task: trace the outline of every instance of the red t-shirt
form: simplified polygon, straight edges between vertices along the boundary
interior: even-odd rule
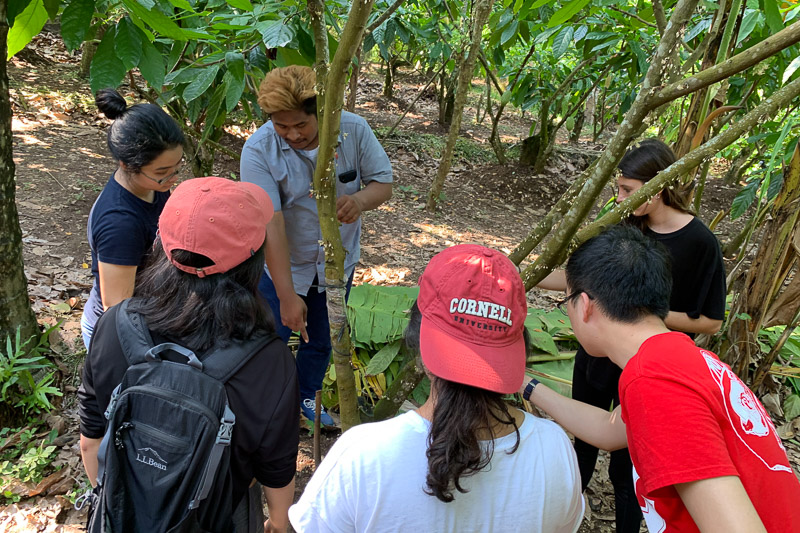
[[[636,491],[649,531],[654,533],[699,531],[672,485],[734,474],[739,477],[768,532],[800,532],[800,482],[792,470],[784,448],[766,411],[752,393],[715,354],[697,348],[688,336],[676,331],[654,336],[645,341],[623,370],[619,385],[622,418],[626,424],[629,449],[633,462]]]

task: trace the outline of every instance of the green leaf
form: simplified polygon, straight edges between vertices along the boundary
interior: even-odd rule
[[[164,84],[165,74],[165,64],[163,55],[158,50],[148,39],[142,39],[142,55],[139,64],[139,69],[142,75],[151,87],[160,93]]]
[[[699,22],[690,30],[689,30],[683,40],[688,43],[696,37],[701,33],[709,29],[712,23],[711,17],[703,19]]]
[[[213,82],[219,70],[219,65],[212,65],[212,66],[202,69],[195,79],[185,88],[182,95],[184,100],[187,104],[198,97],[205,93],[205,92]]]
[[[9,0],[7,10],[7,19],[10,23],[12,28],[15,18],[21,13],[29,6],[32,0]]]
[[[402,342],[401,340],[396,340],[380,349],[372,358],[367,366],[365,371],[367,375],[376,375],[385,371],[398,355]]]
[[[244,90],[245,84],[245,71],[244,58],[242,54],[237,52],[228,52],[226,55],[226,64],[228,69],[223,78],[223,82],[227,84],[228,89],[226,93],[226,108],[227,112],[232,111],[238,103]]]
[[[371,350],[376,350],[384,345],[402,338],[404,330],[408,323],[408,312],[416,299],[418,292],[418,287],[386,287],[364,284],[352,288],[348,302],[348,320],[354,345]]]
[[[267,48],[276,48],[283,47],[290,43],[295,36],[295,32],[294,28],[278,20],[272,20],[257,23],[256,28],[262,36],[263,41]]]
[[[26,46],[31,41],[33,37],[39,33],[48,19],[48,15],[42,0],[34,0],[15,18],[13,26],[8,32],[7,39],[7,61]]]
[[[780,31],[785,27],[780,13],[778,4],[776,0],[762,0],[763,4],[763,10],[768,28],[769,28],[772,33],[776,33]]]
[[[116,55],[122,62],[126,70],[130,70],[134,68],[139,64],[142,53],[142,36],[139,29],[132,23],[128,17],[123,17],[118,23],[116,27],[116,34],[114,42]]]
[[[518,30],[519,24],[518,20],[513,20],[503,31],[500,38],[500,44],[504,45],[516,36]]]
[[[563,55],[571,44],[574,32],[573,28],[570,26],[566,26],[554,37],[552,50],[553,56],[557,59]]]
[[[534,42],[538,44],[538,43],[542,43],[548,40],[550,36],[559,31],[559,27],[552,27],[554,28],[549,28],[536,35]]]
[[[548,22],[548,26],[552,27],[565,22],[570,19],[589,3],[589,0],[572,0],[572,1],[564,5],[557,11],[553,15]]]
[[[72,0],[65,8],[61,16],[61,31],[64,42],[69,50],[73,50],[79,47],[85,38],[90,28],[91,22],[95,9],[95,4],[94,0]]]
[[[225,0],[229,5],[235,8],[245,11],[253,11],[253,6],[249,0]]]
[[[227,84],[223,78],[223,81],[215,90],[206,108],[206,114],[203,132],[201,138],[201,142],[205,141],[219,124],[217,124],[219,116],[224,120],[224,114],[220,114],[225,98],[227,90]]]
[[[585,25],[581,25],[574,33],[574,38],[575,42],[578,42],[582,40],[588,33],[588,27]]]
[[[44,0],[43,3],[46,10],[51,21],[55,21],[58,15],[58,12],[61,6],[61,0]]]
[[[166,37],[179,41],[186,41],[189,37],[196,36],[204,37],[206,33],[197,32],[190,30],[185,30],[180,27],[171,19],[158,10],[157,8],[147,9],[135,0],[123,0],[123,4],[127,7],[129,11],[138,17],[158,33]]]
[[[97,49],[90,67],[90,83],[92,91],[96,92],[101,89],[111,87],[117,87],[127,72],[121,60],[116,56],[114,48],[114,31],[107,31]]]
[[[194,9],[190,3],[186,0],[169,0],[172,5],[180,9],[182,9],[190,12],[194,11]]]
[[[783,407],[784,413],[787,421],[790,421],[799,416],[800,416],[800,395],[796,394],[792,394],[785,399]]]
[[[746,185],[736,196],[733,201],[730,215],[732,220],[734,220],[742,215],[753,203],[756,197],[759,184],[758,180],[753,180]]]
[[[743,17],[736,43],[737,46],[747,38],[753,30],[760,19],[763,19],[763,15],[757,10],[750,10],[748,9]]]
[[[558,355],[558,349],[551,335],[545,331],[528,329],[528,330],[532,346],[541,351],[547,353],[554,355]]]
[[[782,78],[782,82],[784,85],[800,66],[800,56],[793,59],[789,64],[784,71]]]

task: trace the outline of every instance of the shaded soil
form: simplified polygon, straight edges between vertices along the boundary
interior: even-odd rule
[[[68,54],[55,36],[45,33],[36,38],[34,62],[15,57],[9,65],[14,111],[14,157],[17,168],[17,201],[23,233],[25,266],[33,305],[42,323],[52,325],[61,320],[61,336],[53,338],[54,348],[62,360],[62,389],[67,393],[61,406],[65,422],[61,432],[65,438],[59,458],[75,463],[77,432],[74,392],[79,382],[83,353],[79,323],[81,308],[91,286],[90,259],[85,227],[92,204],[115,167],[104,143],[109,122],[101,117],[94,106],[87,81],[77,77],[77,57]],[[444,138],[448,132],[436,122],[438,111],[433,96],[421,97],[393,136],[383,141],[395,171],[394,197],[383,206],[363,215],[362,260],[356,271],[355,284],[414,285],[429,259],[444,248],[458,243],[475,242],[509,253],[547,211],[590,160],[585,154],[603,147],[581,140],[578,154],[562,144],[543,174],[533,174],[529,168],[513,163],[503,166],[495,163],[488,145],[490,120],[476,125],[474,108],[467,109],[462,128],[463,137],[472,140],[472,152],[460,156],[448,176],[438,214],[424,211],[427,191],[438,166],[436,149],[412,134],[428,134]],[[380,72],[367,73],[359,88],[357,111],[376,128],[389,128],[410,105],[427,80],[421,75],[400,74],[393,99],[381,96]],[[47,531],[68,531],[83,518],[71,511],[62,494],[29,499],[0,511],[0,530],[23,531],[38,529],[40,522],[55,527]],[[586,532],[613,532],[613,497],[605,474],[606,456],[602,456],[588,493],[590,512],[580,530]],[[707,185],[701,217],[708,222],[718,211],[728,208],[737,190],[712,177]],[[301,424],[301,447],[298,462],[297,492],[298,497],[313,471],[312,438]],[[527,135],[531,120],[509,111],[502,123],[502,140],[512,146]],[[222,143],[237,153],[256,124],[232,128]],[[216,176],[238,175],[238,161],[220,154],[213,170]],[[550,308],[559,295],[545,291],[530,291],[530,304]],[[739,228],[726,219],[717,230],[723,242],[730,238]],[[74,485],[86,484],[79,464],[72,464],[69,473]],[[322,434],[323,455],[335,441],[336,434]],[[795,465],[800,463],[797,446],[788,443]],[[718,176],[725,170],[724,161],[713,167]],[[120,90],[136,102],[128,87]]]

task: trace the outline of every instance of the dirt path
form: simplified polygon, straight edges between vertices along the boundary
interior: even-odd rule
[[[69,393],[76,389],[83,354],[79,323],[81,308],[91,286],[90,259],[85,227],[92,203],[116,166],[105,146],[107,122],[96,111],[86,81],[76,77],[76,58],[66,53],[56,37],[46,33],[36,38],[35,48],[48,62],[32,64],[15,57],[9,66],[14,107],[15,160],[17,167],[17,201],[23,233],[25,262],[31,296],[40,319],[49,325],[63,320],[61,337],[54,346],[65,362],[63,389]],[[365,214],[361,263],[356,272],[355,283],[414,285],[431,256],[451,244],[473,242],[509,252],[557,199],[587,162],[583,157],[557,155],[546,172],[538,176],[517,164],[496,165],[487,142],[489,121],[475,125],[473,109],[464,118],[464,136],[470,139],[448,177],[439,214],[431,214],[423,209],[427,190],[439,164],[435,153],[447,132],[435,123],[436,103],[423,97],[408,116],[396,135],[383,141],[395,169],[394,197],[379,209]],[[380,96],[380,82],[366,77],[360,87],[357,110],[381,133],[386,131],[420,91],[424,82],[407,75],[391,100]],[[71,531],[65,522],[79,523],[82,517],[68,512],[68,501],[55,498],[32,500],[0,511],[0,529],[7,531],[43,530],[38,523],[59,527],[48,531]],[[591,516],[580,529],[585,532],[612,532],[611,490],[606,475],[595,475],[588,493]],[[74,394],[67,394],[62,407],[67,430],[61,455],[65,461],[77,454]],[[712,179],[707,189],[707,214],[729,206],[735,191]],[[298,496],[312,472],[311,438],[304,435],[298,464]],[[527,134],[529,122],[511,114],[504,122],[503,140],[514,143]],[[238,175],[238,162],[220,155],[213,173],[222,176]],[[528,295],[532,306],[552,307],[556,293],[533,291]],[[248,131],[224,140],[231,149],[239,151]],[[77,482],[83,480],[77,463],[70,474]],[[322,441],[325,451],[336,438],[328,434]],[[601,148],[582,142],[584,150]],[[606,468],[604,455],[597,468]],[[723,225],[724,235],[734,229]]]

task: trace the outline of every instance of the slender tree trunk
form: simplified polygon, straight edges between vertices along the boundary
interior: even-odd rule
[[[355,108],[358,84],[359,80],[363,54],[362,47],[363,41],[356,50],[355,61],[348,85],[348,93],[346,107],[349,112],[354,112]]]
[[[316,49],[317,92],[319,132],[319,152],[313,180],[316,200],[325,253],[325,280],[329,321],[334,363],[336,371],[342,430],[346,430],[360,422],[357,399],[356,384],[352,364],[353,350],[347,321],[345,299],[347,278],[344,268],[346,252],[343,247],[336,212],[336,182],[334,156],[338,140],[346,79],[349,65],[362,37],[373,4],[372,0],[353,2],[336,53],[328,65],[327,33],[323,19],[324,7],[322,0],[309,0],[308,7],[315,36]]]
[[[474,71],[481,40],[482,31],[491,10],[492,0],[476,0],[473,6],[473,21],[470,47],[460,69],[456,94],[453,110],[453,116],[446,145],[441,158],[440,165],[431,187],[426,206],[429,211],[435,211],[439,197],[442,191],[446,177],[451,167],[454,148],[460,132],[463,111],[470,88],[472,75]]]
[[[12,112],[11,108],[7,70],[7,38],[9,27],[7,19],[7,0],[0,0],[0,241],[0,341],[4,347],[7,336],[14,336],[19,327],[22,340],[27,340],[38,332],[36,318],[32,310],[27,291],[27,280],[24,273],[22,253],[22,235],[15,200],[15,165],[13,159]]]
[[[800,300],[787,281],[798,276],[795,271],[800,255],[792,244],[800,233],[800,210],[796,209],[800,197],[800,144],[797,144],[789,167],[785,169],[783,185],[772,206],[770,216],[765,225],[756,256],[746,273],[743,287],[736,291],[729,316],[736,317],[744,313],[750,316],[748,320],[728,320],[727,336],[723,348],[727,348],[721,355],[743,381],[749,382],[751,363],[759,363],[752,386],[759,386],[777,356],[777,350],[772,350],[766,358],[760,358],[757,337],[761,328],[782,322],[778,320],[769,321],[770,316],[775,317],[788,308],[794,324],[784,323],[795,326],[797,314],[800,309]],[[794,295],[791,299],[780,297],[790,292]]]

